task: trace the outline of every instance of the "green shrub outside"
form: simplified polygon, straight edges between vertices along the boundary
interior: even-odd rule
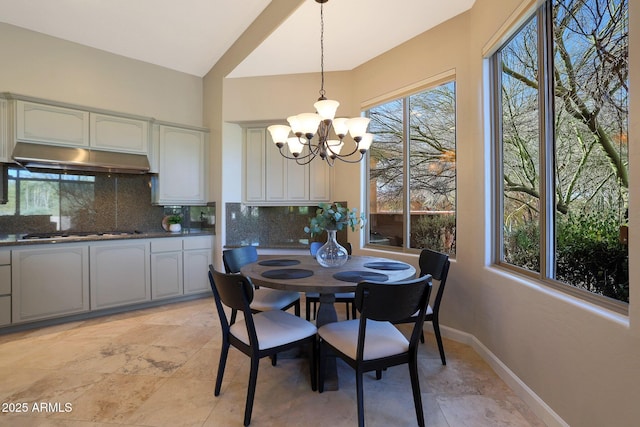
[[[556,241],[556,278],[560,281],[616,300],[629,302],[628,246],[620,243],[619,235],[620,221],[614,212],[602,212],[600,213],[572,213],[558,217],[556,227],[557,232]],[[537,223],[533,222],[518,226],[509,233],[505,232],[505,258],[509,263],[534,271],[539,271],[539,232]]]

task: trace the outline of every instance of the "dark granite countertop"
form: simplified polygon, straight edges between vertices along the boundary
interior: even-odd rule
[[[0,247],[7,246],[23,246],[42,245],[78,242],[105,241],[110,240],[121,240],[140,239],[153,238],[176,237],[185,237],[214,235],[213,231],[205,230],[187,230],[185,231],[176,233],[161,231],[156,231],[142,232],[134,234],[120,235],[96,235],[72,237],[66,237],[50,239],[34,239],[22,240],[21,237],[25,234],[0,234]]]

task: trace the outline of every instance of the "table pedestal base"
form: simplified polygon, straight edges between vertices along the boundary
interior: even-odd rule
[[[316,324],[318,328],[328,323],[337,322],[337,313],[335,309],[335,294],[320,294],[318,311],[316,317]],[[339,389],[336,361],[335,356],[329,356],[326,359],[325,367],[324,388],[325,391],[334,391]]]

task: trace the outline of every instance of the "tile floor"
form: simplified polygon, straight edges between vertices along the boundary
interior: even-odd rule
[[[221,396],[214,397],[213,392],[220,348],[220,328],[212,299],[207,298],[149,309],[0,336],[0,426],[29,426],[100,427],[121,425],[136,426],[242,426],[250,359],[234,349],[230,350]],[[426,333],[426,344],[420,346],[419,360],[426,424],[433,427],[496,426],[540,426],[544,425],[471,348],[445,339],[448,366],[441,366],[433,335]],[[303,358],[280,358],[276,367],[272,367],[268,359],[263,360],[260,367],[251,426],[357,426],[354,375],[348,366],[338,361],[340,389],[319,394],[312,392],[309,385],[307,360]],[[407,367],[401,366],[387,370],[381,381],[375,381],[374,373],[366,374],[364,394],[367,426],[415,426],[416,422]]]

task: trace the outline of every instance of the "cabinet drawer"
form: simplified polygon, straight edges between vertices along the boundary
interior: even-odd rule
[[[0,326],[7,325],[11,323],[11,296],[0,296]]]
[[[11,263],[11,260],[10,251],[0,251],[0,265],[6,265]]]
[[[178,238],[162,238],[160,239],[155,239],[151,241],[151,252],[154,253],[161,252],[182,251],[182,239]]]
[[[11,294],[11,265],[2,265],[0,268],[0,295],[6,295]]]
[[[189,237],[184,239],[184,250],[203,249],[208,249],[212,248],[212,236],[198,236],[196,237]]]

